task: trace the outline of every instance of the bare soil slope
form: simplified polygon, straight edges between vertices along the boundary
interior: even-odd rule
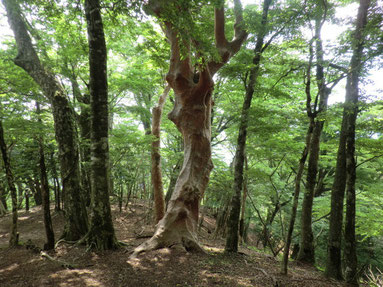
[[[133,260],[129,259],[130,252],[150,235],[154,229],[152,225],[146,225],[147,217],[144,212],[145,207],[141,202],[129,206],[128,210],[121,213],[116,210],[112,211],[118,239],[126,243],[129,247],[123,247],[119,250],[99,253],[87,252],[85,246],[77,246],[65,243],[60,243],[54,252],[47,253],[54,261],[42,256],[37,248],[25,248],[32,245],[41,248],[44,243],[45,237],[41,207],[35,207],[30,212],[21,211],[19,219],[20,242],[24,245],[10,250],[8,244],[10,225],[10,215],[0,218],[0,287],[15,286],[37,287],[46,286],[73,286],[77,287],[86,286],[133,286],[167,286],[258,286],[262,287],[273,286],[345,286],[340,283],[328,280],[319,272],[309,267],[291,264],[288,277],[279,274],[280,262],[271,256],[245,248],[240,248],[241,254],[224,254],[223,249],[223,240],[213,240],[210,235],[203,229],[200,235],[201,242],[208,253],[204,255],[187,253],[179,247],[158,250],[146,253]],[[63,214],[52,212],[56,237],[60,236],[63,226]]]

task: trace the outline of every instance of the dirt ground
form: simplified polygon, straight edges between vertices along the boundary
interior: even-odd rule
[[[60,243],[54,252],[47,253],[54,261],[42,256],[38,250],[30,249],[25,246],[32,242],[34,246],[43,247],[45,237],[41,207],[32,208],[29,212],[19,211],[19,226],[20,240],[23,245],[17,248],[9,249],[8,244],[10,225],[10,215],[0,218],[0,287],[15,286],[35,287],[45,286],[74,287],[125,286],[167,286],[258,286],[262,287],[273,286],[345,286],[340,283],[326,279],[323,274],[310,267],[291,264],[288,275],[284,276],[279,273],[280,263],[272,256],[243,247],[239,248],[241,253],[228,255],[223,252],[224,240],[213,240],[212,235],[207,232],[209,225],[215,223],[208,217],[205,226],[200,233],[200,239],[207,252],[206,254],[195,254],[187,253],[179,247],[162,249],[146,253],[133,260],[129,258],[130,252],[147,238],[154,230],[154,226],[146,224],[147,218],[143,204],[136,203],[130,205],[128,209],[121,212],[113,209],[114,223],[118,239],[128,245],[117,250],[99,253],[87,252],[85,246],[76,246],[65,243]],[[63,215],[52,211],[53,221],[56,237],[60,236],[63,226]]]

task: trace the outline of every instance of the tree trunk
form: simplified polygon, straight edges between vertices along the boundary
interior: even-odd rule
[[[310,125],[307,132],[305,142],[305,147],[302,153],[295,181],[295,186],[294,197],[291,215],[289,225],[288,231],[286,236],[286,240],[284,250],[282,262],[282,267],[281,271],[283,274],[287,274],[288,268],[288,261],[290,249],[295,222],[298,204],[300,191],[300,187],[303,174],[304,168],[308,153],[308,151],[310,148],[310,144],[314,126],[314,122],[311,118]]]
[[[315,53],[317,61],[316,66],[316,77],[318,89],[319,103],[319,108],[315,103],[314,110],[311,114],[314,120],[314,128],[310,144],[306,187],[302,203],[301,222],[301,235],[299,252],[297,258],[298,261],[312,264],[315,262],[315,253],[313,240],[314,238],[312,230],[312,210],[317,176],[319,155],[320,151],[320,138],[324,124],[324,120],[320,117],[327,109],[328,98],[331,92],[331,89],[327,88],[324,75],[323,58],[323,50],[321,36],[321,29],[323,24],[326,19],[322,19],[322,16],[316,19],[315,31],[316,51]],[[327,15],[325,11],[323,15]]]
[[[55,242],[53,229],[50,211],[50,193],[48,179],[45,162],[44,145],[43,141],[43,137],[44,136],[40,135],[38,140],[39,148],[39,155],[40,157],[39,161],[41,184],[42,198],[44,223],[47,241],[44,245],[44,250],[49,250],[54,249]],[[36,112],[38,116],[38,122],[41,123],[42,121],[40,115],[40,106],[39,102],[36,102]]]
[[[118,245],[114,230],[109,199],[110,186],[109,181],[109,155],[108,132],[109,128],[108,119],[108,97],[107,74],[107,54],[102,21],[100,10],[100,4],[98,0],[85,0],[85,12],[87,21],[89,50],[90,82],[91,106],[91,201],[92,213],[89,231],[85,238],[89,248],[100,250],[116,249]]]
[[[169,186],[165,196],[165,202],[166,206],[165,210],[166,210],[171,197],[172,197],[173,192],[177,181],[177,175],[179,174],[181,167],[181,160],[178,160],[171,173],[170,178]]]
[[[86,94],[82,95],[80,88],[75,75],[75,71],[70,71],[68,76],[71,82],[74,97],[80,102],[80,114],[76,118],[80,128],[80,143],[81,165],[81,179],[86,206],[90,206],[91,191],[90,188],[90,162],[91,158],[90,139],[91,128],[90,95]]]
[[[239,224],[239,232],[240,240],[241,242],[245,242],[247,241],[245,237],[245,228],[244,224],[245,220],[246,202],[248,189],[248,166],[246,154],[244,158],[245,169],[244,184],[243,189],[243,193],[241,209],[241,214]]]
[[[347,182],[347,213],[348,217],[346,223],[345,247],[346,279],[352,283],[356,282],[355,218],[355,161],[354,157],[355,147],[355,125],[358,109],[358,88],[359,76],[362,69],[362,60],[364,44],[364,38],[363,31],[367,22],[367,12],[370,4],[370,0],[360,0],[354,35],[353,48],[353,55],[349,67],[350,74],[348,74],[346,88],[346,98],[344,106],[342,126],[340,137],[337,160],[335,175],[331,197],[331,208],[329,238],[326,271],[326,276],[340,280],[343,279],[341,265],[341,240],[343,221],[343,205],[345,188]]]
[[[9,189],[10,189],[12,201],[12,221],[10,234],[9,245],[11,247],[17,246],[19,237],[18,230],[18,215],[17,196],[17,192],[11,167],[10,163],[10,159],[8,155],[7,147],[5,142],[3,124],[0,118],[0,147],[4,164],[5,171]]]
[[[20,8],[17,2],[9,0],[2,0],[7,12],[8,19],[10,26],[14,33],[18,51],[18,54],[14,60],[15,64],[24,69],[34,80],[41,88],[44,93],[51,103],[54,121],[56,141],[58,142],[63,191],[65,203],[65,211],[66,221],[62,238],[70,241],[77,240],[83,237],[88,230],[88,219],[82,194],[79,165],[79,156],[77,138],[74,123],[74,114],[64,90],[61,85],[52,73],[43,67],[33,46],[20,12]]]
[[[9,210],[8,209],[7,203],[6,200],[7,194],[3,183],[0,183],[0,202],[1,202],[3,206],[5,211]]]
[[[355,142],[355,138],[356,120],[358,112],[359,91],[358,87],[359,77],[363,64],[362,60],[365,41],[364,29],[367,23],[367,16],[370,0],[361,0],[358,12],[356,28],[354,36],[354,44],[353,55],[351,60],[350,69],[351,73],[348,75],[346,89],[346,99],[349,98],[350,105],[347,134],[346,147],[346,173],[347,177],[346,186],[346,207],[345,230],[345,243],[344,248],[345,270],[345,278],[347,282],[354,285],[358,285],[357,270],[356,240],[355,231],[356,197],[355,191],[356,175]]]
[[[214,83],[212,77],[239,49],[248,34],[241,28],[242,16],[242,8],[239,0],[235,0],[235,33],[234,40],[230,42],[226,40],[224,30],[225,22],[224,7],[215,8],[215,32],[216,46],[222,60],[209,62],[198,54],[200,63],[207,63],[199,66],[196,74],[191,64],[191,45],[196,43],[189,38],[184,39],[182,34],[166,19],[164,23],[164,29],[171,46],[171,54],[170,65],[166,80],[174,91],[175,99],[174,108],[168,116],[177,127],[184,139],[184,161],[165,215],[158,223],[153,237],[136,248],[132,256],[136,256],[140,252],[181,243],[186,250],[202,251],[197,239],[197,230],[200,200],[202,199],[209,180],[210,173],[213,167],[211,159],[211,97]],[[160,18],[164,8],[162,5],[166,2],[156,1],[149,1],[147,8]],[[178,13],[191,13],[185,10]]]
[[[264,0],[261,24],[261,30],[257,36],[257,42],[254,50],[253,67],[250,71],[250,77],[249,82],[246,88],[246,93],[242,108],[240,123],[238,134],[234,165],[234,182],[233,186],[234,192],[231,202],[229,218],[227,224],[228,229],[225,248],[225,252],[237,252],[238,248],[238,235],[239,219],[241,203],[241,194],[243,182],[243,176],[244,154],[246,142],[249,111],[254,92],[254,88],[257,82],[259,67],[263,50],[264,37],[266,33],[266,27],[269,8],[272,0]]]
[[[60,186],[57,174],[56,165],[56,163],[54,159],[54,153],[53,151],[50,155],[50,160],[51,170],[53,178],[54,185],[55,203],[55,211],[61,211],[61,193]]]
[[[165,211],[165,206],[163,186],[162,179],[161,164],[160,145],[160,127],[163,107],[167,96],[170,90],[169,84],[165,89],[163,93],[160,97],[157,106],[153,108],[152,113],[152,134],[156,139],[152,141],[151,158],[151,178],[154,198],[155,206],[155,223],[156,223],[163,218]]]

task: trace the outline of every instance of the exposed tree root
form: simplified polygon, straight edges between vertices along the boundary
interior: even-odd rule
[[[46,253],[47,252],[41,251],[40,254],[41,257],[46,258],[51,261],[67,269],[73,269],[77,268],[77,266],[61,260],[55,259]]]
[[[136,258],[141,253],[153,250],[180,245],[188,252],[197,252],[206,253],[204,249],[199,244],[197,239],[196,230],[197,225],[190,212],[185,207],[179,206],[181,207],[175,207],[166,213],[163,219],[158,222],[155,233],[151,238],[140,245],[135,249],[130,257],[132,259]]]

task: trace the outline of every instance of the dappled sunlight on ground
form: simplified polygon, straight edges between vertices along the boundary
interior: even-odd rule
[[[277,283],[281,286],[321,287],[330,286],[343,286],[335,282],[326,280],[321,273],[312,268],[292,265],[288,276],[279,275],[279,262],[272,256],[246,248],[240,247],[241,254],[224,254],[224,239],[213,239],[214,219],[206,216],[205,225],[200,235],[201,243],[207,254],[198,254],[188,253],[179,246],[151,251],[141,254],[135,259],[129,259],[131,252],[153,234],[154,228],[147,214],[147,209],[143,203],[135,204],[120,213],[114,206],[113,213],[115,228],[118,239],[126,243],[127,247],[115,251],[95,252],[86,252],[86,246],[77,246],[65,243],[60,243],[55,251],[48,252],[49,256],[57,261],[52,261],[31,250],[27,250],[24,246],[12,249],[4,248],[8,245],[10,214],[0,219],[0,253],[0,287],[7,287],[57,287],[146,287],[195,286],[204,287],[217,286],[264,287],[273,286]],[[45,242],[45,234],[42,222],[42,213],[40,208],[33,208],[29,214],[20,213],[23,220],[19,222],[20,242],[24,243],[29,239],[37,246],[41,248]],[[64,223],[62,213],[56,213],[52,211],[52,216],[56,237],[61,234]],[[61,262],[69,264],[74,269],[67,269]]]

